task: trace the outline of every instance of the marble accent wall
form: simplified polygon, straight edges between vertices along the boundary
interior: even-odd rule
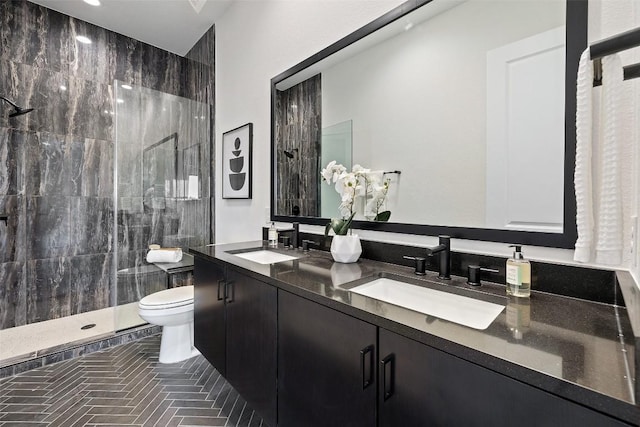
[[[278,180],[276,213],[283,215],[319,216],[319,175],[306,173],[311,170],[321,170],[320,160],[321,148],[322,111],[321,94],[321,75],[319,74],[284,91],[278,91],[276,101],[276,120],[277,162]],[[297,206],[299,213],[295,214]]]
[[[112,261],[117,239],[114,230],[114,195],[115,135],[114,112],[115,79],[179,97],[212,102],[212,85],[201,64],[23,0],[0,2],[0,94],[34,111],[26,115],[10,118],[8,105],[0,104],[0,213],[10,216],[6,224],[0,221],[0,329],[12,327],[106,307],[115,302],[114,284],[116,268],[130,265],[124,262],[119,267]],[[190,234],[197,228],[202,241],[209,241],[210,219],[208,208],[191,214],[188,207],[175,207],[179,220],[188,225]],[[76,35],[87,35],[94,43],[85,46],[74,39]],[[141,249],[145,239],[133,233],[131,237]],[[211,204],[207,184],[203,204]],[[201,138],[211,138],[208,127]],[[155,123],[154,118],[147,116],[140,118]],[[205,170],[207,180],[211,171]]]

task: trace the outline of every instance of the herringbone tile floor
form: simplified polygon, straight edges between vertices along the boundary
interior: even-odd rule
[[[201,355],[178,364],[164,365],[158,363],[160,336],[155,336],[75,359],[51,365],[0,380],[0,426],[61,426],[65,427],[88,426],[244,426],[249,427],[260,426],[264,423],[217,371]]]

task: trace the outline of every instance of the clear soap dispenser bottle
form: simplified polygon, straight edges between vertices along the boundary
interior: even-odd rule
[[[268,231],[268,242],[270,247],[277,247],[278,243],[278,232],[274,222],[272,222],[270,227]]]
[[[524,258],[521,249],[521,245],[510,245],[514,248],[513,258],[508,259],[506,263],[506,289],[507,295],[526,298],[530,297],[531,285],[531,266],[529,261]]]

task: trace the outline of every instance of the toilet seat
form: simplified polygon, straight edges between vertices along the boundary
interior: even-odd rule
[[[193,305],[194,291],[193,286],[182,286],[157,292],[146,296],[139,301],[139,308],[145,310],[164,310],[177,308],[186,306]]]

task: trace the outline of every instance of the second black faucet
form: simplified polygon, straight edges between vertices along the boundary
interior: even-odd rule
[[[447,280],[451,279],[450,275],[451,267],[450,237],[451,236],[441,235],[437,237],[439,237],[439,245],[431,248],[426,248],[427,254],[428,256],[432,256],[439,253],[439,278]]]
[[[290,244],[293,249],[297,249],[300,245],[299,236],[300,235],[299,230],[299,223],[294,221],[292,229],[280,230],[278,231],[281,235],[285,233],[291,233],[290,238]]]

